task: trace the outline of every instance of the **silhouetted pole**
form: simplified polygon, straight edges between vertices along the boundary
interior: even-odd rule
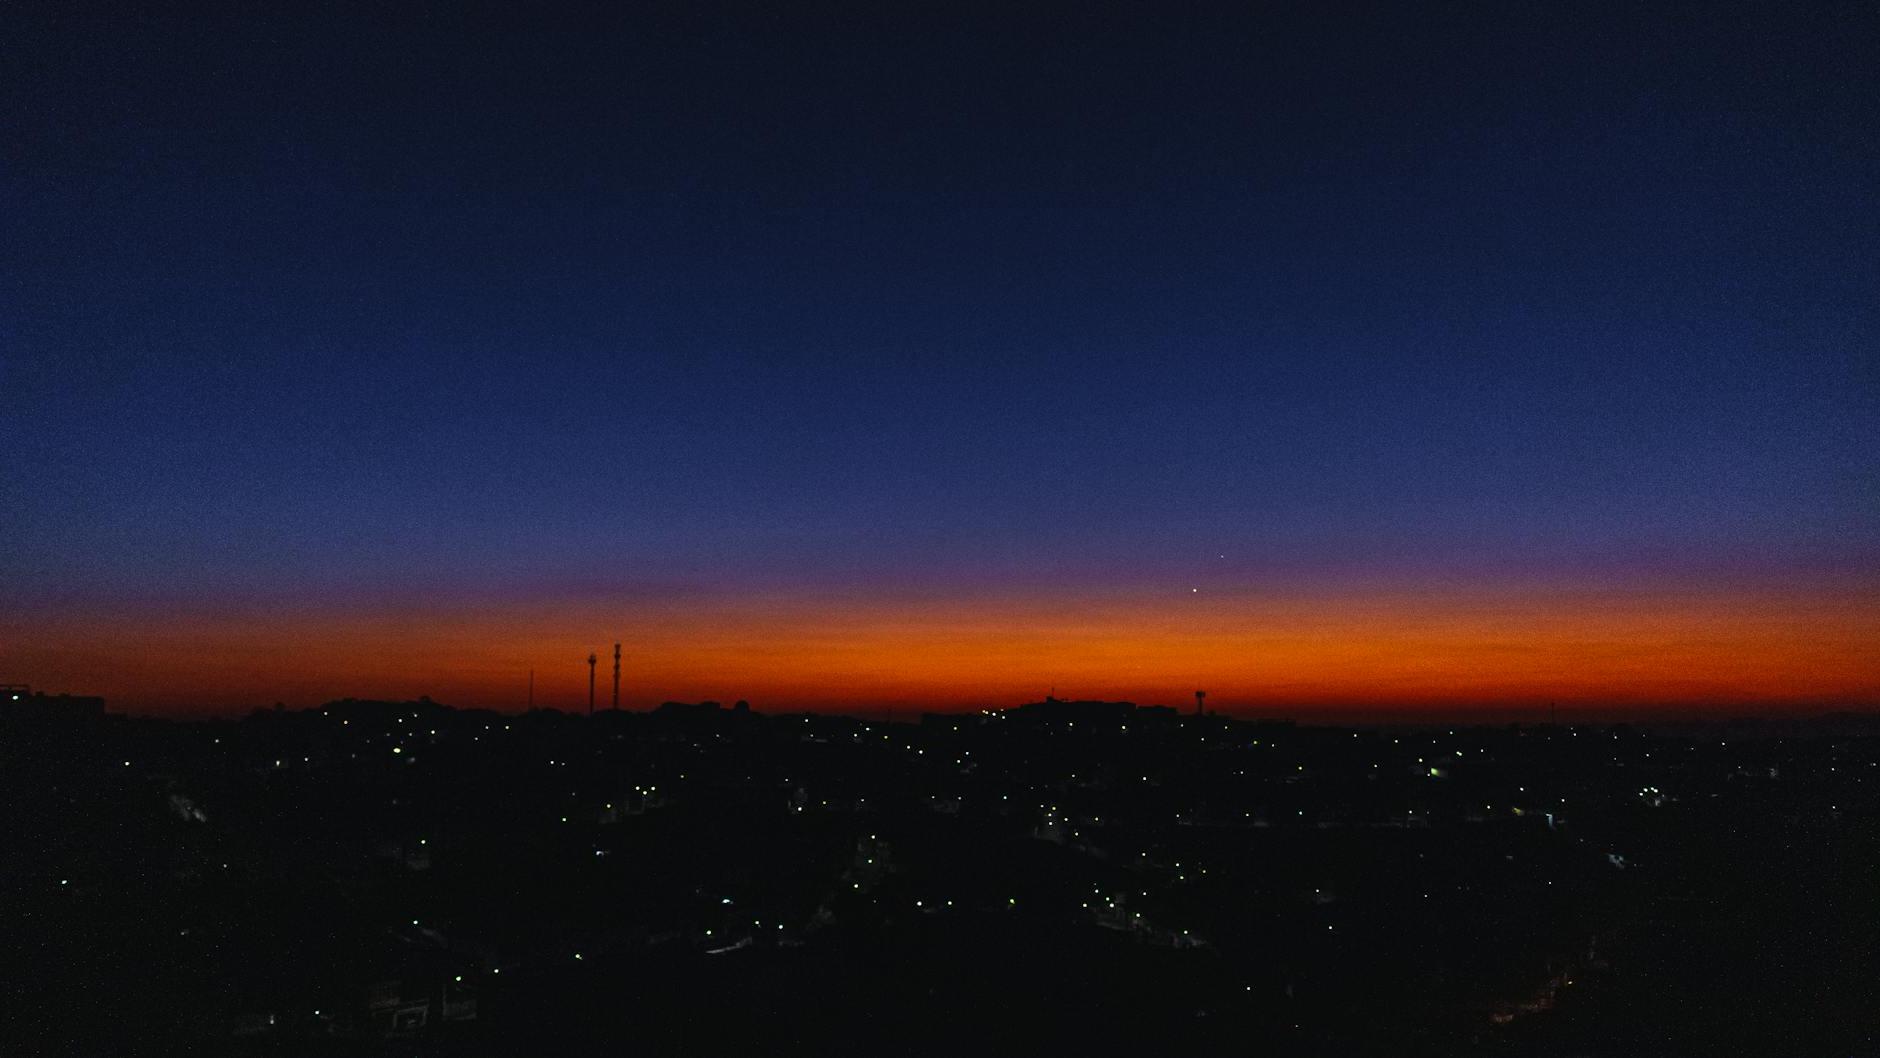
[[[612,709],[618,712],[619,706],[620,666],[621,660],[621,643],[614,644],[613,669]]]
[[[590,667],[590,679],[589,716],[591,717],[594,711],[595,693],[595,667],[597,663],[597,656],[592,652],[587,660]]]
[[[1198,689],[1195,693],[1195,697],[1197,705],[1196,714],[1198,717],[1204,715],[1204,701],[1206,696],[1206,692]]]
[[[528,684],[528,709],[533,712],[534,704],[533,690],[534,680],[534,671],[531,667],[529,671]]]

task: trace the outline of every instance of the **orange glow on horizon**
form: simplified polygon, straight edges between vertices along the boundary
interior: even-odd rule
[[[1880,702],[1880,596],[1855,592],[1787,596],[1669,591],[1578,591],[1559,587],[1470,593],[1385,592],[1287,598],[1249,594],[1171,599],[1138,592],[1046,599],[900,600],[812,595],[621,606],[519,603],[477,612],[325,613],[68,618],[46,627],[12,629],[6,668],[50,689],[104,694],[116,711],[180,713],[239,711],[280,700],[298,708],[341,697],[430,697],[453,705],[515,709],[525,704],[527,672],[535,668],[537,705],[585,710],[588,654],[623,642],[623,705],[643,709],[664,700],[749,699],[757,709],[967,709],[1034,701],[1055,686],[1060,696],[1187,705],[1198,687],[1222,710],[1402,709],[1529,707],[1548,700],[1622,707],[1844,705]],[[606,706],[610,677],[603,663],[597,700]]]

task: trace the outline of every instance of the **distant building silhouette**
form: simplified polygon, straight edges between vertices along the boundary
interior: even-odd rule
[[[1102,721],[1114,723],[1126,722],[1138,709],[1132,702],[1110,702],[1093,700],[1073,701],[1061,700],[1049,695],[1044,701],[1022,705],[1005,712],[1017,718],[1038,721]]]
[[[35,721],[70,721],[103,717],[105,702],[102,697],[64,694],[52,695],[34,691],[27,684],[0,684],[0,716],[10,720]]]

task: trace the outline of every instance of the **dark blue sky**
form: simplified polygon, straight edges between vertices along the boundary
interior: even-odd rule
[[[385,591],[529,593],[583,582],[681,582],[730,591],[797,585],[909,588],[1178,580],[1211,561],[1238,579],[1698,574],[1866,578],[1879,551],[1880,246],[1877,23],[1870,5],[1501,5],[1239,5],[1198,13],[860,5],[811,13],[675,6],[378,10],[14,17],[0,48],[6,134],[0,198],[0,575],[13,606],[80,610],[112,599],[354,600]]]

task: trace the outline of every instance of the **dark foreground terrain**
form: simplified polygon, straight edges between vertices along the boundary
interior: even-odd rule
[[[1848,1055],[1880,1052],[1880,740],[1860,717],[1666,731],[1578,726],[1356,730],[1245,722],[1115,704],[1058,702],[906,725],[671,704],[654,713],[500,715],[418,703],[351,702],[196,725],[37,713],[0,726],[5,845],[0,871],[0,1054],[1188,1053],[1634,1055]]]

